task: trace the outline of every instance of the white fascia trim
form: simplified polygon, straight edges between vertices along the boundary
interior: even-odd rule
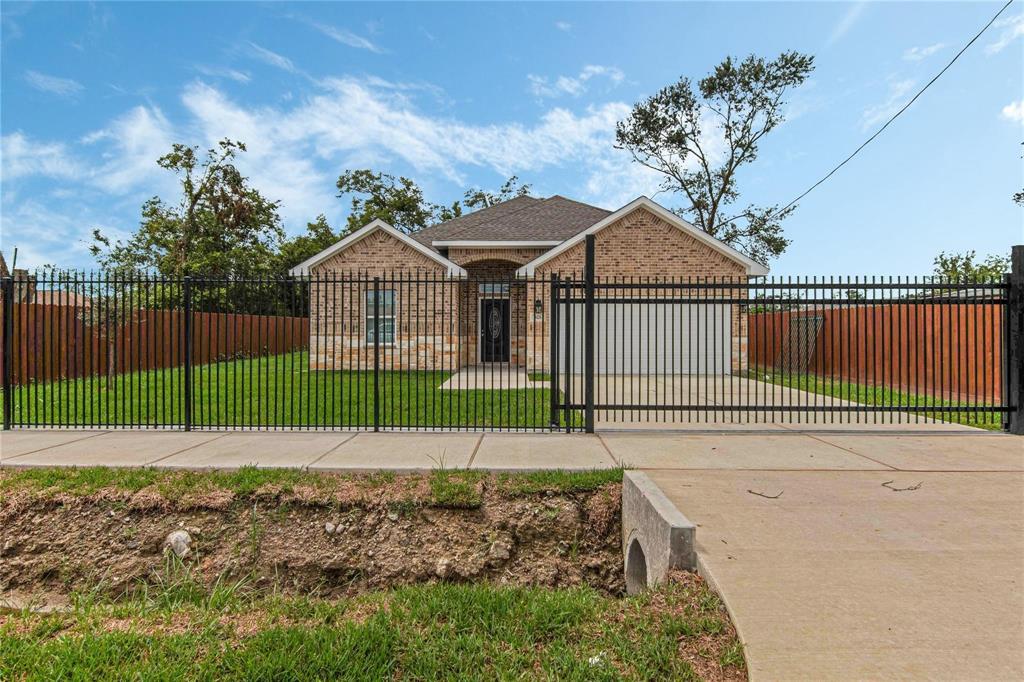
[[[378,230],[382,230],[447,268],[447,275],[453,277],[467,277],[466,271],[456,264],[407,235],[397,230],[381,219],[376,219],[338,242],[289,270],[289,274],[293,276],[308,275],[312,267],[340,252]]]
[[[546,247],[557,246],[563,242],[557,240],[509,241],[483,240],[440,240],[431,242],[434,247],[477,248],[519,248]]]
[[[516,271],[517,277],[533,276],[537,267],[584,240],[587,235],[596,233],[628,214],[641,207],[650,211],[660,218],[696,239],[704,243],[728,257],[744,265],[746,269],[746,274],[753,276],[763,276],[768,274],[768,268],[716,239],[645,196],[640,196],[584,231],[561,243],[556,247],[521,267]]]

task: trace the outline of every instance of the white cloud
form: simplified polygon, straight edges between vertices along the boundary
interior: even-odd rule
[[[299,70],[291,60],[281,55],[252,42],[249,42],[252,56],[270,65],[290,73],[299,73]]]
[[[993,24],[994,27],[1002,29],[999,36],[996,41],[991,43],[986,46],[986,53],[991,55],[1000,52],[1008,46],[1016,39],[1024,35],[1024,14],[1008,17],[1001,19]]]
[[[326,24],[310,21],[309,25],[335,41],[353,48],[363,49],[380,54],[384,52],[384,50],[369,40],[361,36],[355,34],[345,29]]]
[[[3,209],[0,213],[0,231],[3,235],[4,249],[9,259],[15,246],[18,250],[18,267],[33,269],[48,264],[59,266],[71,263],[81,263],[89,260],[88,251],[92,229],[107,222],[97,220],[89,208],[81,204],[63,201],[47,204],[31,199],[23,201],[11,201],[6,195],[2,201]]]
[[[867,108],[863,113],[861,120],[861,127],[865,130],[885,121],[899,110],[906,102],[916,83],[912,78],[902,80],[889,80],[888,95],[883,103]]]
[[[202,74],[212,78],[226,78],[241,83],[246,84],[251,81],[251,76],[246,72],[226,67],[214,67],[203,65],[196,65],[196,70]]]
[[[908,61],[921,61],[947,47],[944,43],[937,43],[935,44],[923,47],[915,46],[910,48],[905,51],[902,58]]]
[[[27,176],[40,175],[55,178],[71,178],[81,172],[79,165],[71,159],[65,146],[61,143],[39,142],[30,139],[20,132],[15,132],[0,138],[0,176],[4,182]]]
[[[411,168],[414,176],[427,186],[437,178],[465,185],[469,169],[485,169],[499,176],[535,177],[550,168],[572,168],[578,180],[553,190],[614,209],[641,194],[654,195],[661,177],[631,162],[629,153],[614,149],[614,127],[631,109],[625,102],[608,102],[576,110],[553,106],[532,122],[501,121],[479,125],[420,109],[416,99],[424,89],[374,79],[343,77],[317,81],[313,94],[272,105],[246,106],[209,83],[193,82],[181,91],[185,115],[171,122],[158,107],[136,106],[79,141],[89,149],[34,142],[17,133],[4,138],[3,161],[4,178],[43,175],[66,180],[60,187],[73,189],[108,214],[116,208],[123,220],[100,223],[106,232],[133,225],[140,200],[153,195],[176,197],[175,178],[154,163],[177,140],[208,147],[224,137],[246,141],[248,152],[239,156],[238,166],[267,198],[281,201],[286,226],[294,232],[320,212],[339,220],[345,206],[337,200],[334,182],[342,168],[374,167],[380,169]],[[17,214],[16,185],[4,184],[10,200],[8,216],[25,230],[42,219],[26,209]],[[51,223],[62,233],[74,236],[80,207],[60,200],[50,209],[62,211],[68,220]]]
[[[32,70],[28,70],[25,74],[25,79],[34,89],[64,97],[71,97],[81,92],[85,88],[81,84],[72,79],[58,77],[45,74]]]
[[[1002,117],[1008,120],[1024,123],[1024,99],[1005,105],[1001,111]]]
[[[113,121],[105,128],[86,135],[80,142],[87,145],[106,142],[101,154],[103,162],[91,171],[89,178],[92,183],[104,190],[115,193],[122,193],[167,173],[156,165],[156,160],[169,151],[174,139],[174,128],[158,108],[137,106]]]
[[[828,45],[833,45],[842,39],[854,26],[859,20],[867,6],[867,2],[856,2],[849,7],[834,27],[826,43]]]
[[[570,32],[573,28],[572,24],[566,21],[556,21],[554,25],[559,30],[565,32]]]
[[[624,73],[619,68],[597,65],[586,65],[577,76],[558,76],[553,82],[546,77],[529,74],[527,77],[530,84],[530,90],[535,96],[552,98],[564,95],[578,96],[586,92],[590,80],[599,76],[607,77],[613,85],[617,85],[624,80]]]

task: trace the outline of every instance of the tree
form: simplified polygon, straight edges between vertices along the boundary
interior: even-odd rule
[[[325,216],[320,214],[314,222],[308,223],[306,233],[287,239],[282,242],[278,251],[278,271],[284,276],[290,269],[334,244],[341,238],[328,224]]]
[[[426,202],[422,191],[414,181],[405,177],[396,178],[392,175],[365,169],[345,171],[336,182],[340,197],[352,194],[350,213],[347,219],[347,233],[357,230],[376,219],[380,219],[406,234],[414,233],[438,220],[445,220],[461,215],[461,206],[456,202],[449,208]]]
[[[194,274],[210,276],[267,274],[273,269],[275,252],[283,237],[277,202],[265,199],[234,166],[235,155],[246,150],[244,143],[224,139],[201,159],[199,148],[174,143],[171,152],[157,159],[158,166],[179,175],[182,196],[174,206],[157,197],[150,198],[142,205],[142,219],[138,230],[126,240],[113,242],[98,229],[94,230],[91,251],[104,268],[114,270],[154,269],[166,278]]]
[[[695,86],[686,76],[635,106],[628,117],[616,125],[616,147],[630,151],[634,161],[663,175],[661,191],[684,195],[691,206],[675,211],[709,234],[763,263],[782,254],[790,242],[784,237],[781,223],[796,207],[781,208],[777,205],[759,207],[751,204],[736,212],[729,209],[740,197],[736,172],[757,158],[759,141],[784,121],[783,110],[786,92],[804,82],[813,69],[813,57],[796,52],[784,52],[772,62],[752,55],[740,62],[729,56]]]
[[[1010,257],[990,254],[981,262],[976,262],[976,252],[972,250],[961,254],[941,252],[934,260],[934,274],[943,279],[956,282],[969,282],[1000,281],[1005,273],[1010,270]]]
[[[496,193],[477,188],[464,192],[463,206],[474,209],[486,208],[511,199],[530,195],[531,185],[519,183],[518,176],[512,175]]]
[[[464,208],[474,209],[485,208],[508,199],[529,194],[530,185],[521,184],[516,176],[509,178],[497,192],[475,189],[467,191],[461,203],[457,200],[448,205],[431,203],[425,199],[422,189],[411,179],[365,169],[343,171],[337,182],[340,197],[353,194],[345,234],[359,229],[375,219],[380,219],[406,234],[414,233],[430,225],[453,219],[462,215]]]

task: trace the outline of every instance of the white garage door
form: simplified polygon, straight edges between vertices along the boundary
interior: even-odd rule
[[[595,305],[595,364],[597,374],[635,375],[648,374],[730,374],[731,320],[731,306],[726,304],[713,305],[605,303]],[[565,372],[565,342],[567,330],[573,340],[570,373],[582,374],[584,370],[584,312],[582,303],[559,309],[560,344],[559,353],[560,372]]]

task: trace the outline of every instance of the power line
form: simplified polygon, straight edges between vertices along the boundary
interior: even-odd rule
[[[999,17],[1015,0],[1009,0],[988,22],[946,65],[943,69],[939,72],[880,128],[839,164],[823,177],[780,210],[779,213],[784,212],[802,199],[828,179],[857,155],[862,150],[876,138],[907,109],[958,60],[964,53]]]

